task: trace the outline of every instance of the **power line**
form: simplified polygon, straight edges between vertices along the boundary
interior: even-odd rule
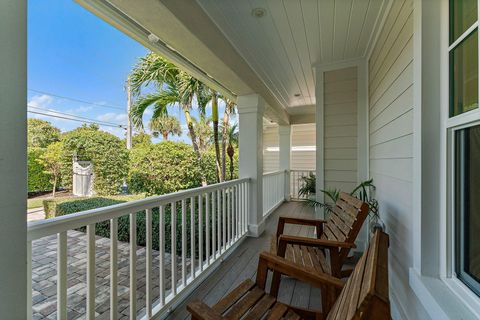
[[[39,90],[33,89],[27,89],[30,91],[42,94],[48,95],[62,99],[68,100],[72,101],[86,104],[93,105],[105,108],[120,110],[125,110],[125,108],[124,107],[106,104],[103,104],[92,102],[87,101],[75,98],[68,97],[55,94]]]
[[[72,114],[61,112],[54,109],[50,109],[37,107],[30,105],[27,106],[30,108],[36,109],[38,110],[51,112],[62,115],[72,117],[72,118],[83,119],[90,121],[94,121],[100,123],[104,123],[110,125],[115,125],[124,127],[123,126],[123,125],[117,123],[100,120],[79,116]]]
[[[50,117],[63,119],[66,120],[75,121],[85,123],[96,124],[101,126],[105,126],[118,128],[125,129],[124,126],[116,124],[104,123],[91,119],[86,118],[82,118],[78,119],[73,117],[69,115],[65,116],[42,112],[37,111],[27,110],[28,113],[36,114]]]

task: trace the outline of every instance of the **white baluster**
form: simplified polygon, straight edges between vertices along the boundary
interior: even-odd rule
[[[226,215],[226,189],[223,189],[222,192],[222,237],[222,245],[223,251],[225,251],[227,243],[227,234]]]
[[[199,244],[199,262],[200,272],[204,271],[203,270],[203,219],[203,196],[202,194],[198,196],[198,200],[199,224],[198,232]]]
[[[136,319],[137,292],[137,275],[136,271],[137,257],[137,238],[136,213],[131,213],[130,216],[130,320]]]
[[[195,277],[195,198],[191,196],[190,201],[190,241],[191,261],[190,260],[191,267],[191,273],[192,281]]]
[[[110,220],[110,320],[116,320],[118,317],[118,241],[117,243],[118,235],[118,218],[114,218]]]
[[[231,207],[231,203],[232,199],[231,195],[232,191],[232,188],[227,188],[226,191],[227,195],[226,193],[227,200],[226,201],[227,213],[226,211],[227,217],[227,242],[224,244],[231,244],[231,213],[232,215]]]
[[[221,215],[221,209],[222,207],[221,202],[221,198],[222,192],[220,188],[218,191],[217,189],[217,240],[218,254],[220,254],[222,253],[221,234],[221,229],[222,231],[221,224],[221,220],[222,222]]]
[[[86,311],[86,315],[88,320],[93,320],[95,317],[95,224],[87,225],[87,292]]]
[[[150,208],[146,210],[146,298],[146,312],[149,319],[152,315],[152,257],[152,209]]]
[[[186,229],[186,200],[182,198],[181,204],[182,224],[181,228],[182,232],[182,283],[184,287],[186,284],[186,244],[187,240]]]
[[[159,295],[160,305],[164,306],[165,302],[165,227],[164,206],[160,204],[159,209]]]
[[[207,266],[210,265],[210,194],[209,191],[206,195],[206,199],[205,200],[206,204],[205,206],[206,212],[205,216],[206,234],[206,262]]]
[[[57,235],[57,242],[58,247],[57,256],[57,319],[67,319],[67,232],[65,231]]]
[[[171,275],[172,289],[173,295],[176,295],[177,291],[177,261],[176,254],[176,227],[177,219],[176,206],[176,202],[172,202],[171,205],[171,269],[172,277]]]
[[[211,211],[212,218],[212,240],[211,238],[212,243],[212,247],[213,259],[215,260],[217,256],[217,250],[216,246],[217,242],[216,238],[217,226],[216,221],[217,213],[216,215],[217,210],[216,201],[216,191],[212,191],[212,213]]]

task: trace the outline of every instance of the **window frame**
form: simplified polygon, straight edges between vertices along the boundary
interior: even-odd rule
[[[456,203],[456,180],[457,144],[456,133],[463,129],[480,125],[480,105],[475,109],[456,115],[451,115],[452,102],[451,91],[452,67],[451,53],[456,48],[468,37],[476,32],[477,40],[479,48],[477,60],[480,59],[480,26],[479,22],[480,12],[480,0],[477,0],[477,20],[456,39],[450,45],[450,27],[451,9],[450,0],[449,1],[447,17],[446,20],[448,24],[448,32],[446,36],[448,47],[446,51],[447,59],[446,58],[447,65],[443,67],[447,74],[446,88],[447,87],[445,99],[447,109],[443,104],[442,113],[446,114],[443,131],[446,133],[446,172],[447,210],[446,248],[444,248],[443,262],[446,267],[441,275],[441,277],[448,286],[459,296],[466,300],[471,304],[480,305],[480,293],[473,289],[468,281],[462,280],[462,276],[457,273],[457,261],[459,261],[459,254],[457,248],[461,246],[457,242],[457,230],[458,222]],[[480,62],[479,60],[477,72],[480,77]],[[480,78],[478,84],[479,88],[479,103],[480,101]],[[480,283],[475,284],[480,286]]]

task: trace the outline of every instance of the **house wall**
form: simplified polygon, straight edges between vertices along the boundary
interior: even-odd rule
[[[263,172],[265,173],[279,170],[279,141],[278,126],[273,125],[271,126],[265,126],[263,130],[263,156],[264,154],[263,161]]]
[[[324,185],[326,189],[331,189],[336,188],[348,192],[352,190],[357,184],[357,115],[357,67],[351,67],[323,73],[324,74],[324,177],[325,175]]]
[[[376,197],[379,201],[381,217],[386,225],[386,231],[390,236],[390,250],[389,263],[392,309],[394,318],[413,319],[430,319],[409,286],[409,270],[413,265],[413,216],[412,212],[413,194],[413,90],[413,0],[394,1],[368,61],[369,133],[369,170],[376,186]]]
[[[316,127],[315,123],[311,124],[292,125],[291,130],[291,148],[292,146],[291,155],[291,170],[316,170],[316,165],[315,163],[316,155],[315,149],[316,145],[316,132],[315,134]]]

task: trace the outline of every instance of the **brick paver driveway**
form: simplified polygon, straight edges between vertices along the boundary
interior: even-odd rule
[[[50,236],[32,242],[32,294],[34,319],[56,319],[56,287],[57,241],[56,236]],[[68,313],[68,319],[83,319],[86,308],[86,234],[76,231],[68,231],[68,299],[67,303]],[[110,253],[110,240],[106,238],[96,237],[96,319],[109,319],[110,287],[109,283]],[[118,293],[119,297],[118,304],[119,319],[128,319],[129,311],[129,243],[118,242]],[[145,307],[146,282],[145,277],[145,256],[146,251],[144,247],[138,247],[137,254],[138,259],[137,264],[137,310],[139,315],[144,315]],[[159,268],[158,251],[153,251],[153,295],[156,300],[159,295]],[[171,285],[171,262],[169,254],[165,254],[166,288],[169,292]],[[191,265],[188,259],[187,266]]]

